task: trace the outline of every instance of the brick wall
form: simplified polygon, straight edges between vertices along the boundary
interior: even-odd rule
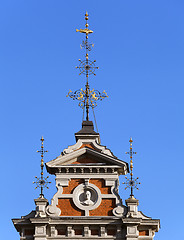
[[[63,194],[72,194],[72,193],[75,188],[76,187],[80,184],[84,182],[84,180],[82,179],[72,179],[69,181],[69,185],[64,187],[63,188]]]
[[[90,179],[89,183],[90,182],[92,184],[96,185],[100,190],[102,194],[111,194],[111,187],[106,187],[105,184],[105,180],[103,179]]]
[[[78,160],[72,163],[72,164],[76,164],[89,163],[98,163],[98,161],[90,158],[81,158],[83,159],[78,159]]]
[[[99,229],[91,229],[91,235],[99,235]]]
[[[139,231],[139,236],[149,236],[149,230],[141,230],[143,231]]]
[[[66,235],[66,228],[62,229],[58,229],[58,235]]]
[[[116,230],[114,229],[107,229],[107,235],[114,235],[112,236],[116,235]]]
[[[115,208],[115,199],[102,199],[102,201],[99,207],[93,210],[89,211],[89,215],[92,216],[113,216],[112,210]]]
[[[61,210],[61,212],[60,216],[84,216],[84,211],[77,208],[74,204],[72,199],[62,198],[64,199],[58,199],[58,203],[57,207]]]
[[[95,149],[93,145],[92,147],[92,144],[82,144],[82,145],[79,149],[86,147],[88,147],[92,149]]]

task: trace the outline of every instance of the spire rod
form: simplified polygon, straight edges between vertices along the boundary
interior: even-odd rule
[[[88,53],[91,49],[91,46],[95,46],[93,44],[89,44],[88,39],[88,34],[93,33],[93,31],[88,29],[89,26],[88,21],[88,16],[89,16],[87,12],[86,10],[85,18],[86,22],[85,27],[87,28],[83,29],[79,29],[81,30],[76,29],[76,32],[85,33],[86,35],[86,39],[87,40],[83,41],[82,45],[80,45],[82,49],[84,47],[86,51],[85,60],[85,65],[83,70],[84,70],[86,77],[86,86],[85,84],[86,90],[86,120],[89,121],[89,83],[88,79],[89,75],[90,65],[89,67]],[[77,68],[81,68],[79,67],[81,66],[77,67]],[[80,60],[79,60],[80,62],[82,61]]]
[[[137,177],[138,178],[133,178],[133,155],[138,153],[136,151],[135,153],[132,149],[132,145],[133,141],[131,137],[130,138],[129,142],[130,144],[130,148],[129,152],[126,152],[126,154],[129,154],[130,158],[130,178],[124,177],[126,178],[126,182],[124,182],[122,183],[126,185],[125,189],[130,188],[131,190],[130,197],[133,198],[133,196],[134,198],[133,189],[135,189],[139,190],[137,186],[139,186],[137,185],[141,183],[139,182],[138,181],[139,178]]]
[[[44,150],[44,146],[43,144],[44,140],[43,135],[40,140],[41,142],[41,149],[36,152],[40,153],[41,157],[41,166],[40,164],[41,170],[39,179],[38,177],[34,177],[36,178],[36,181],[32,183],[35,183],[36,185],[35,189],[37,189],[39,186],[40,190],[40,197],[44,197],[43,190],[43,188],[47,188],[49,187],[47,185],[52,182],[48,182],[48,180],[46,180],[50,177],[47,176],[46,178],[42,175],[44,175],[43,168],[44,170],[44,162],[43,157],[44,159],[44,154],[48,152],[47,150]]]
[[[92,75],[96,76],[95,71],[95,70],[100,68],[95,66],[95,64],[96,60],[93,61],[89,60],[89,51],[91,51],[95,44],[89,43],[88,39],[88,35],[94,32],[88,28],[89,26],[88,22],[89,18],[88,19],[89,16],[87,12],[85,14],[85,21],[86,21],[84,29],[76,29],[76,32],[84,33],[86,35],[84,40],[80,46],[85,49],[85,60],[83,60],[79,59],[79,66],[75,67],[80,71],[79,75],[84,74],[86,78],[85,90],[81,89],[74,92],[70,90],[67,96],[67,97],[71,97],[73,100],[77,100],[79,101],[79,105],[82,109],[86,109],[86,121],[89,121],[89,110],[90,106],[93,110],[97,105],[97,101],[105,98],[108,97],[105,91],[105,89],[102,93],[97,90],[93,90],[95,89],[90,90],[89,81],[89,75]]]

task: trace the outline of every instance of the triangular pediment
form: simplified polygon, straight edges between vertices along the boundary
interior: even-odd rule
[[[62,154],[55,159],[45,164],[49,173],[52,173],[56,172],[57,168],[77,165],[78,166],[84,166],[88,165],[90,166],[94,165],[98,166],[99,165],[103,166],[104,165],[113,166],[117,166],[117,167],[122,169],[122,173],[125,174],[128,172],[128,164],[125,162],[120,160],[115,157],[111,156],[108,155],[95,150],[87,146],[83,147],[64,155]]]

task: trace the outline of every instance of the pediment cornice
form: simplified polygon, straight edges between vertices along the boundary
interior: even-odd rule
[[[105,146],[98,144],[96,140],[94,139],[88,138],[90,139],[78,139],[78,141],[73,145],[67,147],[69,148],[64,149],[62,153],[62,155],[68,154],[73,152],[77,150],[78,149],[79,149],[84,145],[90,144],[95,150],[105,154],[116,158],[110,150]]]
[[[103,153],[97,151],[88,147],[84,147],[79,149],[63,155],[62,154],[55,159],[50,161],[51,162],[47,162],[46,165],[48,172],[53,172],[52,169],[66,166],[66,167],[76,161],[76,159],[84,155],[90,158],[96,158],[94,159],[100,162],[98,163],[103,163],[106,165],[119,166],[122,170],[124,175],[125,174],[128,172],[128,165],[127,163],[116,158]],[[88,165],[90,165],[89,162]]]

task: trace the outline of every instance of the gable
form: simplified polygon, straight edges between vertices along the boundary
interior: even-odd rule
[[[93,166],[108,166],[117,167],[121,170],[121,174],[126,174],[128,171],[128,165],[127,163],[116,158],[99,152],[95,150],[85,146],[84,147],[67,154],[58,156],[57,158],[47,163],[46,164],[47,171],[52,174],[54,174],[59,171],[57,169],[61,167],[70,168],[73,166],[86,166],[84,165]]]
[[[97,164],[100,162],[98,160],[84,155],[82,156],[77,158],[76,161],[72,162],[72,164]]]
[[[101,145],[94,139],[78,139],[78,141],[73,145],[67,147],[69,148],[64,149],[62,153],[62,155],[65,155],[73,152],[79,149],[87,147],[92,149],[98,152],[99,152],[103,153],[112,157],[115,157],[116,158],[110,150],[111,149],[109,149],[105,146]]]
[[[79,149],[86,147],[96,150],[97,150],[93,144],[85,143],[83,144],[82,145]]]

